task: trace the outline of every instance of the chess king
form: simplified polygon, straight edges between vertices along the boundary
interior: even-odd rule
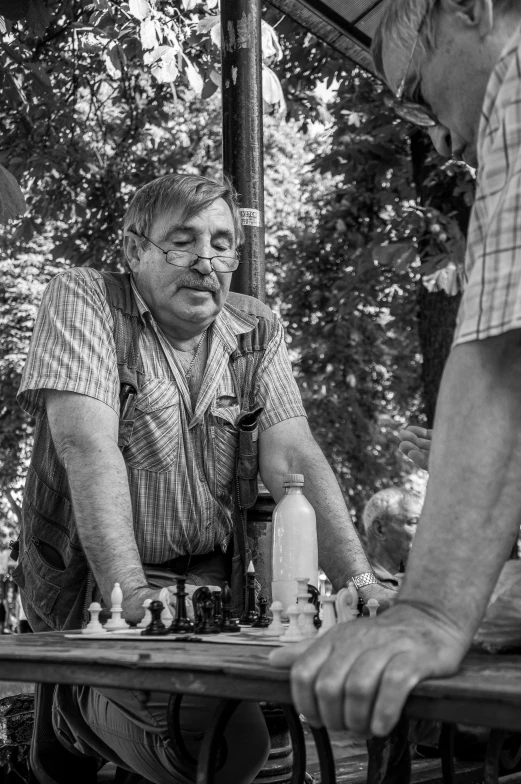
[[[282,477],[289,472],[306,476],[306,495],[316,511],[320,561],[337,590],[354,575],[364,599],[387,599],[389,594],[376,583],[331,470],[311,434],[286,351],[282,326],[270,309],[253,298],[229,292],[231,276],[239,263],[237,252],[243,236],[235,194],[229,185],[192,175],[166,175],[142,187],[131,201],[124,220],[124,251],[129,271],[117,276],[82,267],[60,273],[48,284],[37,318],[19,393],[19,403],[36,421],[35,444],[25,490],[18,564],[14,574],[33,631],[81,628],[90,602],[99,601],[108,607],[115,582],[121,586],[125,621],[140,622],[145,600],[157,600],[161,588],[174,588],[176,576],[186,576],[188,593],[203,584],[218,589],[229,579],[236,586],[247,565],[235,503],[237,447],[243,421],[258,453],[241,473],[240,497],[255,491],[257,472],[277,502],[283,495]],[[165,695],[153,695],[146,709],[137,700],[129,685],[129,692],[59,685],[54,696],[54,729],[64,747],[88,756],[108,759],[158,783],[192,781],[167,733]],[[244,703],[227,726],[228,753],[216,782],[251,782],[268,754],[268,738],[258,706]],[[187,698],[182,703],[181,727],[193,757],[212,712],[211,699]]]

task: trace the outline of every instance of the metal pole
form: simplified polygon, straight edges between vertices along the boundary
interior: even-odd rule
[[[261,0],[221,0],[222,58],[223,138],[223,169],[239,193],[241,211],[246,238],[241,250],[241,264],[233,276],[231,290],[265,300],[264,218],[263,141],[262,111]]]

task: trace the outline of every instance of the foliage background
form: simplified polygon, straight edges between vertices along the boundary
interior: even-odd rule
[[[266,209],[269,302],[283,317],[296,373],[313,430],[333,466],[355,516],[375,489],[407,479],[411,467],[397,454],[395,436],[404,422],[431,420],[436,393],[453,326],[457,297],[425,292],[420,275],[461,263],[461,246],[473,185],[468,172],[454,164],[442,167],[430,149],[386,108],[383,87],[267,5],[264,13]],[[218,177],[221,154],[217,0],[131,0],[127,2],[68,0],[33,1],[40,15],[8,25],[0,40],[0,162],[21,181],[28,203],[27,214],[4,231],[0,270],[0,527],[6,536],[18,525],[20,499],[33,425],[14,403],[35,314],[45,285],[57,271],[73,264],[117,269],[121,259],[120,222],[130,195],[144,182],[171,171],[192,171]],[[421,354],[435,346],[427,370]]]

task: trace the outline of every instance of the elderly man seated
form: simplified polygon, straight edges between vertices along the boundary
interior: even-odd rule
[[[374,494],[366,504],[363,514],[363,530],[368,559],[379,582],[391,588],[399,589],[423,505],[423,501],[418,495],[399,487],[390,487]]]

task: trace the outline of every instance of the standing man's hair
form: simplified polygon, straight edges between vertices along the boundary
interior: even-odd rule
[[[417,45],[417,51],[427,53],[433,50],[436,42],[435,33],[436,14],[441,4],[440,0],[389,0],[386,5],[379,25],[374,36],[372,48],[372,55],[377,73],[385,80],[385,74],[383,66],[383,49],[384,41],[392,41],[394,48],[402,49],[409,56],[413,49],[418,35],[418,30],[425,14],[425,19]],[[494,10],[506,13],[512,11],[519,10],[519,0],[493,0]]]
[[[183,208],[181,219],[188,220],[210,205],[217,199],[222,198],[230,209],[234,223],[236,244],[240,245],[244,240],[244,232],[242,227],[236,191],[228,180],[221,183],[202,176],[190,174],[170,174],[158,178],[143,186],[136,192],[127,209],[123,223],[124,235],[129,230],[139,234],[148,234],[156,218],[168,212]]]

